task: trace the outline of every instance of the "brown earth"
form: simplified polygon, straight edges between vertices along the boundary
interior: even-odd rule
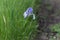
[[[42,5],[38,7],[37,16],[39,17],[38,20],[38,25],[39,23],[37,35],[35,39],[36,40],[49,40],[49,39],[51,35],[55,36],[57,34],[55,33],[59,33],[58,32],[54,32],[50,30],[49,26],[55,24],[56,24],[60,22],[60,0],[42,0],[42,3],[39,4]],[[50,9],[49,10],[49,8],[50,8]],[[58,40],[59,40],[59,39],[58,38]]]

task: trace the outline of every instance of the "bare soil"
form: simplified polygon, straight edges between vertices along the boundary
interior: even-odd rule
[[[51,31],[50,27],[48,26],[55,24],[60,23],[60,0],[42,0],[42,4],[41,2],[40,5],[38,8],[37,15],[39,17],[38,20],[39,27],[38,25],[38,30],[35,40],[50,40],[50,36],[57,36],[55,35],[59,32],[55,32]],[[57,38],[59,39],[55,39],[58,40],[60,39],[60,38]],[[50,8],[50,9],[49,10],[49,8]]]

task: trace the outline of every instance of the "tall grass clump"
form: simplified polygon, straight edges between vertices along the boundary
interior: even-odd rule
[[[25,10],[29,7],[35,8],[34,7],[35,0],[0,0],[0,40],[32,40],[33,37],[32,36],[36,29],[36,20],[34,20],[30,17],[29,17],[25,19],[24,20],[23,14]]]

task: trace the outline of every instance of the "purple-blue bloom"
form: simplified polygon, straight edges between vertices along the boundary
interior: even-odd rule
[[[24,19],[25,18],[31,15],[35,16],[33,13],[33,9],[34,8],[30,7],[24,12],[23,17],[24,15]],[[35,18],[35,17],[34,16],[34,18]]]
[[[32,13],[33,12],[33,8],[29,7],[26,11],[27,16],[28,15]]]

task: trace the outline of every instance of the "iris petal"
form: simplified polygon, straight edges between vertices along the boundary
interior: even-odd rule
[[[33,19],[35,19],[35,14],[33,14],[33,9],[34,8],[30,7],[24,12],[24,18],[25,18],[31,15],[33,16]]]

